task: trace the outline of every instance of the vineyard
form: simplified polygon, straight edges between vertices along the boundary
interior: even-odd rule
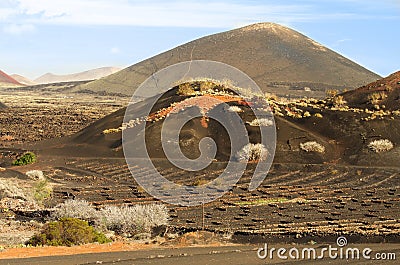
[[[307,235],[329,236],[335,233],[365,235],[371,237],[383,236],[390,241],[400,230],[400,225],[397,221],[400,217],[400,191],[397,185],[400,175],[397,170],[388,168],[374,169],[355,167],[328,167],[320,165],[287,165],[275,164],[260,188],[250,193],[247,188],[253,173],[253,169],[248,169],[235,187],[217,201],[204,205],[204,216],[202,207],[182,207],[170,205],[171,224],[177,228],[190,230],[203,229],[227,233],[232,232],[238,237],[242,234],[278,236],[294,236],[300,238]],[[57,168],[51,178],[63,184],[54,189],[54,204],[69,198],[85,199],[97,206],[146,203],[155,202],[153,198],[137,185],[124,161],[116,159],[112,162],[99,159],[78,160],[69,161],[66,166]],[[191,183],[200,178],[210,180],[216,178],[223,170],[210,168],[208,174],[198,172],[191,174],[182,170],[165,169],[157,169],[166,178],[177,183]],[[146,176],[151,182],[152,170],[133,166],[132,174]],[[222,165],[214,165],[219,169]]]

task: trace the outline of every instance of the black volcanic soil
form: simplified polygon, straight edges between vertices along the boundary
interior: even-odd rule
[[[119,99],[120,103],[116,103],[114,98],[97,96],[93,100],[93,96],[83,95],[69,95],[58,92],[54,93],[33,92],[28,90],[30,92],[12,89],[3,92],[1,96],[8,107],[3,109],[0,102],[0,147],[8,147],[16,145],[14,144],[30,143],[47,139],[52,139],[70,135],[79,131],[101,118],[118,109],[124,105],[124,99]]]
[[[256,191],[249,192],[247,188],[254,169],[250,166],[234,189],[220,199],[205,206],[204,228],[211,231],[233,233],[233,240],[258,242],[264,238],[287,242],[308,242],[309,236],[314,235],[321,240],[326,240],[337,234],[354,235],[354,241],[366,239],[389,242],[399,240],[400,197],[399,178],[399,169],[389,168],[349,167],[333,165],[274,164],[266,179]],[[155,200],[136,184],[123,159],[67,159],[66,164],[47,174],[53,181],[64,184],[55,189],[54,203],[70,198],[78,198],[90,201],[96,205],[111,204],[131,204],[151,202]],[[203,228],[202,207],[171,207],[172,226],[189,231]],[[159,172],[178,183],[193,183],[198,179],[212,179],[218,176],[223,165],[214,164],[205,175],[198,172],[190,174],[184,171],[170,170],[164,167],[158,167]],[[151,176],[146,168],[137,168],[133,174],[148,174],[150,182]],[[246,239],[246,235],[254,235]]]

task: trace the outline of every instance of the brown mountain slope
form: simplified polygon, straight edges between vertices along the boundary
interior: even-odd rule
[[[16,85],[19,86],[23,85],[16,80],[2,71],[0,69],[0,85],[8,86],[6,85],[14,86]]]
[[[54,83],[65,82],[78,81],[93,80],[101,78],[107,76],[116,72],[120,70],[120,68],[112,67],[101,67],[103,68],[99,68],[77,73],[66,75],[57,75],[50,73],[48,73],[34,80],[35,83],[40,84]]]
[[[400,110],[400,70],[399,72],[394,73],[387,77],[371,83],[355,90],[346,92],[343,95],[349,106],[355,106],[353,105],[361,106],[367,108],[373,106],[379,105],[379,109],[385,106],[384,109],[391,110]]]
[[[324,90],[328,88],[355,88],[380,78],[379,76],[305,36],[291,29],[272,23],[261,23],[204,37],[177,47],[131,66],[106,78],[76,87],[75,90],[103,91],[131,95],[140,84],[153,73],[163,68],[176,63],[191,60],[211,60],[226,63],[243,71],[256,81],[263,91],[269,91],[269,87],[283,85],[291,87],[310,87],[316,90]]]

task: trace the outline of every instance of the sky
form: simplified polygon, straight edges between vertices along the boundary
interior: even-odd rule
[[[230,1],[226,0],[208,1],[175,0],[171,1],[152,0],[146,1],[128,0],[0,0],[0,69],[9,74],[17,73],[33,80],[46,73],[63,74],[74,73],[105,66],[115,66],[123,68],[197,38],[258,22],[275,22],[292,28],[382,76],[386,76],[400,69],[400,0],[345,0],[327,1],[323,0],[273,1]]]

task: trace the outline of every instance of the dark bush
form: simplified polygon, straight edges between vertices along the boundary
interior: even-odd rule
[[[93,242],[104,243],[111,242],[103,233],[96,231],[93,227],[89,226],[88,222],[79,219],[73,218],[61,218],[59,221],[51,222],[45,225],[42,230],[40,234],[35,235],[26,243],[34,246],[40,245],[61,246],[66,246],[79,245],[89,243],[95,243]]]
[[[36,155],[32,152],[27,152],[22,155],[22,156],[17,159],[13,161],[12,165],[19,166],[31,164],[36,162]]]

